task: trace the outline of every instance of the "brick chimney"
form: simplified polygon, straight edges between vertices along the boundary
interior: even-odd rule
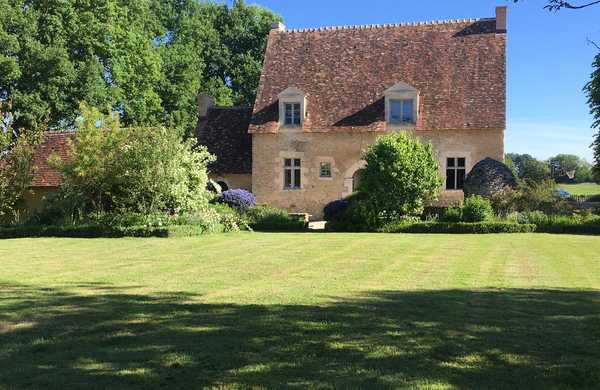
[[[500,33],[503,33],[507,31],[507,7],[505,6],[500,6],[496,7],[496,31]]]
[[[272,31],[283,32],[286,30],[286,26],[282,23],[280,22],[276,22],[271,25],[271,29]]]
[[[199,117],[202,118],[206,117],[210,108],[212,108],[215,104],[215,102],[214,98],[206,94],[202,93],[200,94],[199,94],[197,99],[198,111]]]

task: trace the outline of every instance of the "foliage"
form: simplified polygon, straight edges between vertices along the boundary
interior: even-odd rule
[[[591,76],[591,80],[586,84],[585,88],[588,98],[588,103],[590,107],[590,111],[594,118],[593,127],[599,130],[595,137],[592,146],[594,154],[594,162],[595,162],[593,170],[595,181],[600,182],[600,53],[598,53],[593,63],[593,72]]]
[[[372,221],[373,216],[366,203],[366,197],[364,193],[360,192],[357,192],[344,199],[348,204],[341,212],[333,215],[326,223],[326,230],[330,231],[345,232],[358,232],[373,231],[379,222],[376,220]]]
[[[16,111],[23,113],[15,127],[31,128],[47,117],[51,128],[61,128],[75,124],[78,101],[85,101],[108,112],[118,111],[125,126],[164,126],[180,128],[190,135],[196,124],[196,96],[201,90],[215,97],[220,105],[253,103],[270,26],[281,18],[265,8],[234,0],[232,7],[220,3],[189,0],[50,0],[46,1],[0,0],[0,100],[13,100]]]
[[[520,154],[510,153],[506,155],[505,161],[506,165],[510,167],[518,178],[522,180],[529,180],[539,182],[550,178],[550,169],[547,163],[536,159],[528,154]]]
[[[2,104],[0,99],[0,223],[10,224],[20,222],[24,211],[21,206],[24,197],[29,188],[35,171],[34,160],[35,150],[41,139],[41,131],[18,132],[13,131],[12,124],[14,115],[9,111],[10,107]],[[6,106],[6,110],[2,108]]]
[[[345,210],[348,206],[350,202],[346,199],[342,199],[340,200],[336,200],[329,203],[324,207],[324,221],[331,221],[337,219]]]
[[[576,155],[566,154],[559,154],[549,159],[549,163],[553,177],[556,182],[571,182],[573,181],[579,183],[588,182],[592,180],[591,165],[586,161]]]
[[[63,183],[58,193],[48,205],[49,210],[64,209],[63,216],[76,221],[90,213],[105,212],[136,212],[148,214],[160,212],[194,212],[205,208],[208,203],[206,166],[213,158],[204,147],[196,147],[191,140],[182,141],[176,132],[163,128],[120,128],[118,118],[101,115],[98,111],[83,104],[75,141],[71,143],[70,158],[67,162],[56,156],[50,157],[50,164],[63,174]]]
[[[441,185],[441,181],[438,171],[438,163],[430,143],[424,144],[415,137],[405,132],[387,134],[379,138],[376,142],[368,148],[363,157],[366,162],[358,191],[364,193],[364,207],[367,214],[366,223],[372,226],[377,226],[383,222],[388,222],[405,215],[417,215],[421,213],[426,203],[435,199]]]
[[[234,209],[240,213],[245,213],[249,209],[256,206],[256,199],[253,194],[245,190],[241,189],[233,189],[222,192],[219,198],[219,202],[225,204]]]
[[[477,195],[489,198],[496,196],[501,193],[514,189],[518,185],[517,180],[510,168],[502,162],[488,157],[478,162],[477,162],[465,178],[463,190],[465,197],[473,195]]]
[[[560,198],[556,192],[556,184],[551,180],[546,180],[539,183],[524,182],[519,185],[517,195],[514,199],[514,209],[517,211],[527,211],[540,210],[549,214],[567,214],[571,212],[571,208],[569,204],[566,200]]]
[[[494,212],[491,205],[490,201],[480,196],[471,196],[466,198],[462,206],[462,218],[461,218],[463,222],[481,222],[488,221],[494,218]]]
[[[305,230],[305,223],[289,215],[287,211],[285,210],[263,205],[259,205],[259,206],[251,208],[246,212],[245,217],[249,226],[254,230],[259,231],[301,231]]]
[[[205,232],[196,225],[173,225],[160,227],[152,226],[115,226],[91,224],[81,224],[79,225],[23,225],[0,228],[0,239],[35,237],[64,237],[87,238],[98,238],[102,237],[107,238],[134,237],[186,237],[197,236]]]
[[[461,222],[462,220],[462,205],[460,204],[458,205],[452,205],[443,210],[440,216],[440,221],[443,222]]]
[[[394,222],[384,226],[381,231],[387,233],[433,233],[456,234],[483,234],[506,233],[530,233],[536,231],[536,226],[532,224],[522,224],[507,222],[493,222],[478,222],[474,223],[458,222],[420,222],[416,223]]]

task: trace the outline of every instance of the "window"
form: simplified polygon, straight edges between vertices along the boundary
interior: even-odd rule
[[[301,189],[301,159],[284,159],[284,189]]]
[[[446,178],[446,190],[458,190],[463,189],[466,172],[465,163],[465,158],[456,158],[452,157],[447,159]]]
[[[415,127],[418,119],[419,93],[415,87],[403,82],[399,82],[384,92],[385,97],[386,123],[392,127],[402,127],[411,128]]]
[[[389,116],[389,124],[414,124],[414,104],[412,99],[390,99],[389,104],[390,113]]]
[[[284,116],[285,114],[284,124],[290,126],[299,126],[301,123],[301,103],[284,103]]]
[[[321,162],[320,165],[320,177],[323,178],[331,178],[332,176],[331,163],[327,162]]]

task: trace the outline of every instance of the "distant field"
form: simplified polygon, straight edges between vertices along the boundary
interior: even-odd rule
[[[592,195],[596,195],[600,194],[600,185],[593,183],[582,183],[580,184],[559,184],[558,187],[563,189],[567,191],[572,195],[583,195],[587,196]]]

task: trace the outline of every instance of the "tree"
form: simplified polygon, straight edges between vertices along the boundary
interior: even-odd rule
[[[592,146],[594,154],[594,162],[593,173],[596,178],[600,180],[600,52],[596,57],[593,64],[594,70],[591,76],[591,79],[585,87],[588,97],[588,103],[590,107],[590,111],[594,118],[593,127],[599,130],[595,137]]]
[[[101,114],[98,110],[82,104],[75,141],[71,143],[68,162],[51,155],[50,165],[62,173],[63,183],[56,198],[50,208],[59,208],[67,211],[63,217],[76,220],[91,213],[102,212],[134,213],[179,212],[194,212],[202,209],[208,204],[207,183],[207,164],[214,159],[203,147],[196,147],[191,139],[182,141],[176,131],[162,127],[142,127],[122,128],[116,115],[106,116]]]
[[[364,203],[368,214],[369,224],[373,226],[405,216],[420,214],[427,202],[435,199],[441,185],[441,180],[438,169],[438,163],[430,143],[423,143],[413,136],[404,132],[382,136],[366,150],[363,157],[366,163],[358,190],[364,197]]]
[[[510,167],[514,167],[514,173],[520,180],[542,181],[550,178],[550,169],[548,164],[535,158],[528,154],[520,154],[510,153],[506,155],[506,165]]]
[[[549,162],[553,179],[558,182],[577,180],[577,173],[585,174],[585,168],[589,165],[586,161],[575,155],[567,154],[559,154],[550,158]]]
[[[553,11],[557,11],[563,9],[581,9],[590,7],[596,5],[600,4],[600,0],[583,2],[573,3],[572,1],[558,0],[548,0],[548,4],[543,8]],[[512,0],[516,3],[524,0]]]
[[[22,128],[29,129],[46,120],[51,128],[75,127],[79,102],[85,101],[106,113],[118,112],[123,126],[151,126],[166,125],[179,128],[189,134],[195,128],[197,120],[196,97],[200,91],[214,95],[219,105],[252,104],[256,90],[270,25],[281,18],[265,8],[235,1],[232,7],[216,3],[191,0],[0,0],[0,101],[12,100],[15,112],[20,114],[13,125],[15,129]]]
[[[12,130],[12,122],[15,116],[10,110],[10,104],[0,104],[0,223],[13,223],[20,222],[23,212],[21,203],[31,183],[34,172],[34,154],[40,139],[40,132],[34,131],[17,133]]]

